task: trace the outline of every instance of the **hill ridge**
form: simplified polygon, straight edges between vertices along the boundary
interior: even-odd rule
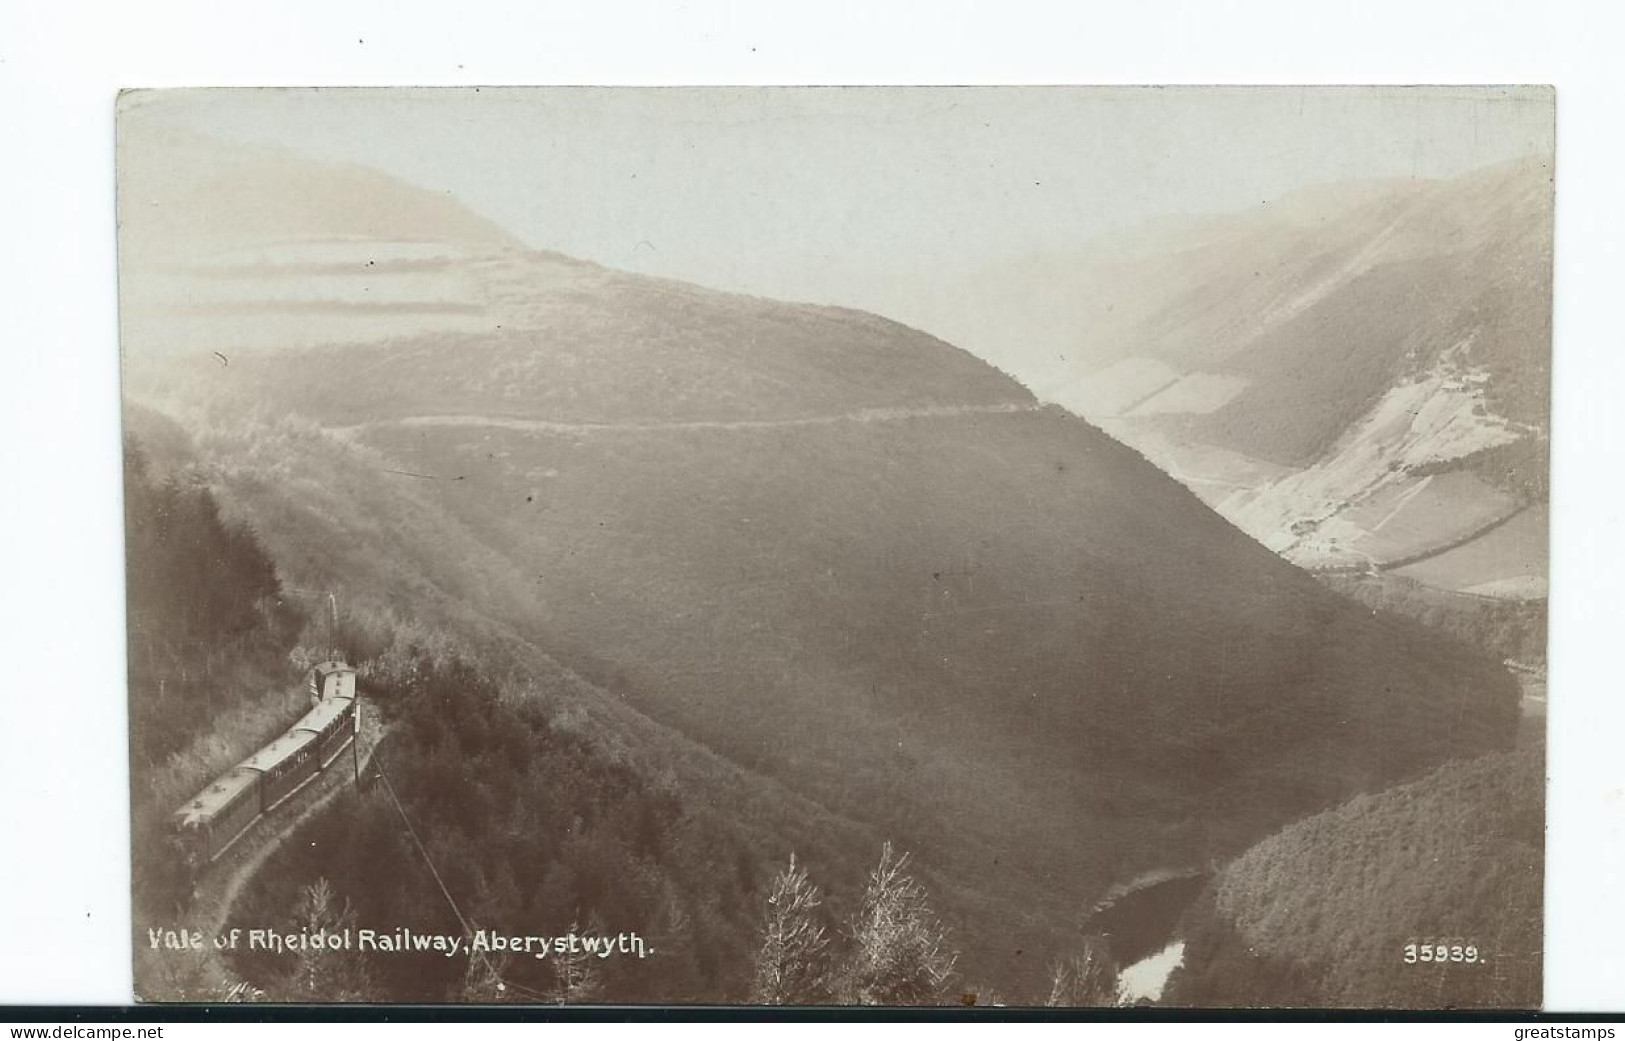
[[[449,426],[496,427],[514,430],[567,434],[645,433],[713,430],[753,430],[824,426],[848,423],[885,423],[934,418],[947,418],[971,415],[994,415],[1040,411],[1054,406],[1017,403],[994,403],[894,408],[873,408],[829,415],[791,417],[777,420],[756,419],[738,420],[697,420],[662,422],[578,423],[521,417],[489,415],[435,414],[399,416],[351,426],[330,426],[325,429],[342,434],[353,433],[370,427],[387,426]]]

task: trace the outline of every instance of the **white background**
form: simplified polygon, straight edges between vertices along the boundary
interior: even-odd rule
[[[1625,700],[1620,689],[1621,475],[1620,235],[1622,91],[1615,69],[1622,19],[1611,3],[1365,2],[853,3],[356,3],[38,3],[4,0],[0,20],[0,668],[5,675],[0,735],[0,1003],[127,1003],[130,993],[121,527],[113,215],[112,102],[119,87],[276,84],[1167,83],[1553,83],[1559,87],[1547,1001],[1551,1009],[1625,1011]]]

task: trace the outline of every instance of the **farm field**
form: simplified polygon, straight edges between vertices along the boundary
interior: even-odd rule
[[[1514,498],[1469,473],[1451,472],[1391,484],[1349,510],[1344,519],[1365,532],[1351,547],[1379,564],[1390,564],[1458,541],[1514,514],[1520,506]]]
[[[1526,509],[1506,523],[1460,547],[1399,569],[1397,573],[1444,589],[1487,596],[1523,598],[1545,596],[1549,533],[1549,515],[1544,503]]]

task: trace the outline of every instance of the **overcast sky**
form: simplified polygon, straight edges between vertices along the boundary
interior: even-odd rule
[[[177,91],[146,99],[143,118],[224,138],[283,146],[318,158],[368,164],[426,188],[448,191],[531,244],[614,266],[775,297],[848,304],[906,316],[909,285],[1029,253],[1075,250],[1094,235],[1159,215],[1243,209],[1307,185],[1374,178],[1433,178],[1552,149],[1551,102],[1545,92],[1496,89],[1179,88],[827,89],[470,89]]]

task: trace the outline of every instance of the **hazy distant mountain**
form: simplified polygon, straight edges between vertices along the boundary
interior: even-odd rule
[[[347,240],[372,242],[409,241],[433,243],[441,249],[518,247],[515,237],[448,196],[414,187],[364,166],[315,163],[282,149],[221,141],[185,131],[142,127],[139,147],[122,149],[119,155],[120,245],[126,252],[196,262],[227,251],[242,250],[271,258],[279,245]]]
[[[612,693],[587,710],[630,751],[664,742],[702,747],[718,766],[676,779],[695,799],[737,799],[714,778],[732,770],[764,800],[801,800],[844,826],[889,838],[918,855],[958,930],[968,972],[1009,979],[1114,880],[1233,853],[1294,817],[1512,740],[1518,693],[1508,675],[1470,651],[1337,597],[1230,525],[1133,451],[948,343],[870,314],[742,297],[612,271],[551,254],[525,252],[428,192],[378,183],[379,219],[316,208],[273,222],[253,201],[266,179],[234,162],[220,174],[123,195],[127,242],[142,243],[197,194],[222,253],[180,258],[187,276],[143,285],[140,320],[125,325],[129,395],[188,424],[222,497],[254,526],[292,585],[339,590],[343,603],[378,603],[509,655],[518,671],[545,654]],[[767,824],[808,863],[833,856],[834,829],[792,831],[804,813]],[[277,183],[375,182],[374,175],[297,164],[276,159]],[[210,200],[236,198],[254,215],[240,226]],[[406,241],[422,250],[373,262]],[[188,294],[223,284],[207,302]]]
[[[1326,187],[1261,202],[1249,213],[1173,220],[1111,236],[1072,257],[1045,256],[995,268],[950,293],[929,327],[992,359],[1048,399],[1068,406],[1133,445],[1263,542],[1308,567],[1389,568],[1441,588],[1512,597],[1543,596],[1550,339],[1551,170],[1543,163],[1520,160],[1442,181],[1401,181]]]
[[[138,356],[181,351],[245,350],[319,342],[338,336],[362,339],[440,329],[469,328],[482,306],[481,287],[460,265],[470,258],[519,249],[518,240],[446,195],[419,189],[364,167],[313,163],[280,149],[220,142],[183,131],[143,130],[140,146],[119,151],[120,303],[124,349]]]

